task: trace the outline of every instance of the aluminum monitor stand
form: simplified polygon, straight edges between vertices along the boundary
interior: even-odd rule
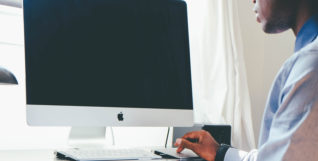
[[[72,127],[70,131],[68,143],[69,145],[70,146],[74,148],[100,148],[105,147],[106,143],[106,127]]]

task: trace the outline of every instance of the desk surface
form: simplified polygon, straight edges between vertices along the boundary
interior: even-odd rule
[[[55,158],[54,151],[52,150],[45,150],[41,149],[43,150],[0,150],[0,160],[11,161],[62,161],[60,160]]]
[[[64,161],[66,160],[61,160],[56,158],[54,154],[54,150],[44,149],[38,150],[40,149],[36,149],[34,150],[0,150],[0,160],[3,161]],[[158,160],[158,159],[154,161],[178,161],[177,159],[162,159]],[[181,161],[185,161],[184,159]],[[147,160],[142,160],[145,161]],[[199,160],[201,160],[200,158]],[[155,160],[151,160],[153,161]]]

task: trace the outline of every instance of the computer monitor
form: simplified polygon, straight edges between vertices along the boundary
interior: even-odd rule
[[[27,124],[35,126],[79,126],[84,127],[99,126],[193,126],[193,107],[191,81],[191,74],[186,3],[181,0],[23,0],[25,37],[26,91]]]

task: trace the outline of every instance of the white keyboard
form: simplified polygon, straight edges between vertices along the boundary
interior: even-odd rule
[[[132,160],[153,159],[159,159],[162,157],[149,151],[142,149],[68,149],[66,150],[60,150],[56,151],[56,154],[58,158],[63,159],[71,159],[79,161],[92,161],[111,160]]]

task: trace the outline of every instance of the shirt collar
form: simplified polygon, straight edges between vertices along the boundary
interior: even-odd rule
[[[303,26],[299,32],[296,39],[295,47],[294,51],[296,52],[310,43],[315,40],[318,34],[318,14],[312,16]]]

